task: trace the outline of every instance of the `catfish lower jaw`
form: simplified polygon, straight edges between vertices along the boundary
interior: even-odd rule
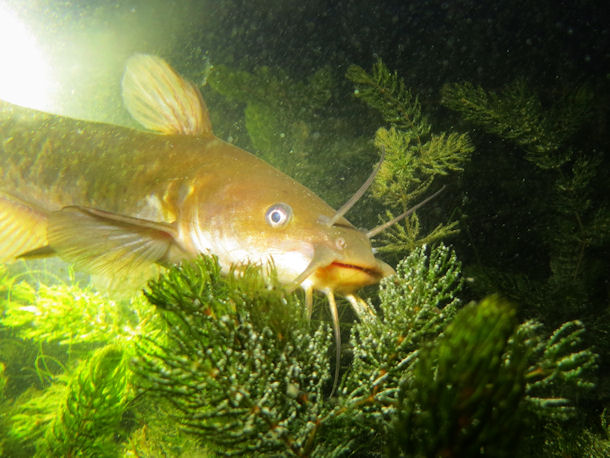
[[[384,263],[379,266],[364,266],[338,261],[334,261],[326,266],[318,268],[313,275],[314,285],[324,285],[323,289],[328,288],[336,292],[343,294],[350,294],[359,289],[365,286],[378,283],[380,279],[391,273],[384,268]]]
[[[347,263],[343,263],[338,261],[334,261],[330,266],[340,268],[348,269],[352,269],[360,271],[378,280],[382,278],[382,273],[377,269],[366,267],[356,265]]]

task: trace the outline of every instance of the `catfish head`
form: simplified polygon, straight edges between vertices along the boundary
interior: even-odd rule
[[[218,173],[213,178],[207,177],[197,191],[196,187],[183,205],[183,215],[179,220],[181,237],[189,251],[216,254],[225,269],[240,263],[253,262],[261,264],[272,263],[275,267],[280,282],[291,287],[301,287],[306,291],[317,290],[351,294],[363,286],[376,283],[382,278],[394,272],[391,267],[374,256],[370,241],[365,232],[356,228],[343,217],[329,224],[336,212],[322,200],[305,187],[262,162],[249,160],[235,164],[229,172],[230,180]],[[235,147],[224,144],[223,149]]]

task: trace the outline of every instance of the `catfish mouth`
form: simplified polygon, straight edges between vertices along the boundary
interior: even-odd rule
[[[361,266],[353,264],[345,263],[337,261],[333,261],[328,267],[334,267],[342,269],[349,269],[358,271],[363,273],[377,280],[381,279],[383,276],[382,272],[378,269],[369,267]]]
[[[322,247],[317,247],[309,264],[305,270],[301,272],[293,282],[292,287],[302,286],[306,289],[310,287],[323,291],[335,291],[343,293],[350,293],[362,287],[376,283],[383,278],[394,273],[394,269],[384,262],[372,257],[371,262],[355,263],[348,259],[338,258],[337,253]],[[302,283],[309,278],[309,284]]]

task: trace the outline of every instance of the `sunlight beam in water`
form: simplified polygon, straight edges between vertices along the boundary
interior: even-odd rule
[[[50,68],[42,52],[39,48],[34,36],[15,14],[8,10],[4,5],[0,4],[0,99],[23,106],[40,109],[47,109],[51,107],[53,96],[53,88]]]

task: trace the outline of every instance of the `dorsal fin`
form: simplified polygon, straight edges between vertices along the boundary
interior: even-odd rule
[[[122,81],[122,94],[125,106],[133,118],[148,129],[165,134],[201,135],[212,131],[208,110],[198,89],[179,75],[160,57],[142,54],[136,54],[127,61],[125,72]]]

